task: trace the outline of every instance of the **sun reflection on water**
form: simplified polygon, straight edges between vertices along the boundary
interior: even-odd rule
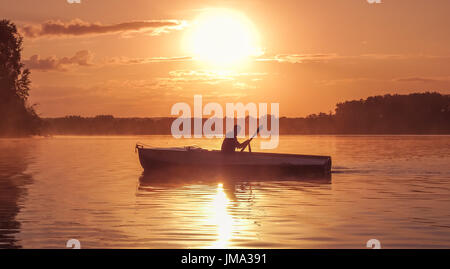
[[[231,240],[233,232],[233,220],[232,216],[228,213],[228,207],[230,204],[230,200],[227,196],[224,190],[222,182],[217,185],[217,191],[211,203],[211,218],[210,220],[211,224],[215,225],[217,230],[217,240],[213,243],[212,248],[226,248]]]

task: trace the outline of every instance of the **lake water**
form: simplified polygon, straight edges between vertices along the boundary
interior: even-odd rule
[[[196,145],[214,150],[220,147],[221,140],[178,140],[166,136],[117,137],[62,137],[0,140],[0,248],[64,248],[68,239],[79,239],[82,248],[365,248],[369,239],[379,239],[382,248],[450,248],[450,136],[282,136],[276,152],[331,155],[333,159],[333,172],[330,179],[310,179],[258,178],[247,175],[240,180],[231,182],[220,176],[187,175],[176,178],[142,178],[142,172],[134,146],[137,141],[154,146]],[[253,150],[257,150],[259,142],[254,139]]]

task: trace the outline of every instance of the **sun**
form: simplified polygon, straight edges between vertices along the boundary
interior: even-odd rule
[[[258,35],[251,21],[244,15],[238,12],[226,9],[209,10],[201,14],[194,22],[191,30],[188,36],[188,43],[189,51],[194,55],[195,59],[202,61],[214,66],[230,66],[239,64],[250,58],[261,54],[261,50],[259,47]]]

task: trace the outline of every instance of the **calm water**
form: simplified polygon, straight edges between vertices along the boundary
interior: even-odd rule
[[[65,137],[22,139],[0,139],[0,247],[45,248],[64,248],[68,239],[75,238],[81,241],[81,248],[329,248],[364,248],[367,241],[373,238],[380,240],[383,248],[417,247],[434,248],[450,248],[450,136],[286,136],[281,138],[278,152],[331,155],[333,159],[333,173],[330,180],[267,178],[263,179],[246,176],[235,182],[221,176],[188,175],[175,178],[142,177],[142,170],[133,149],[137,141],[156,146],[198,145],[207,148],[219,148],[220,140],[176,140],[166,136],[147,136],[143,137]],[[259,143],[253,143],[255,151]]]

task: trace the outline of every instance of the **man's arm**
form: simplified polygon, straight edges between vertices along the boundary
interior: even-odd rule
[[[237,139],[236,140],[236,147],[239,148],[243,148],[247,146],[249,141],[249,140],[244,141],[243,143],[239,143]]]

